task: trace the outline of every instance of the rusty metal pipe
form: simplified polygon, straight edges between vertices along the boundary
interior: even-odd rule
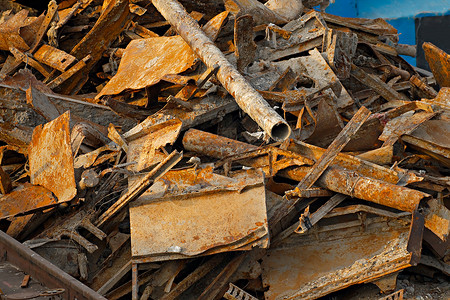
[[[273,109],[266,101],[245,79],[227,59],[224,55],[205,34],[194,19],[190,17],[182,5],[177,0],[152,0],[153,4],[164,17],[176,30],[180,35],[190,46],[199,58],[212,70],[217,64],[220,68],[217,74],[218,79],[226,90],[232,95],[239,106],[246,113],[267,133],[275,140],[282,141],[289,137],[291,130],[289,126],[283,118],[276,113]]]
[[[331,164],[325,171],[316,182],[317,185],[335,192],[394,208],[405,211],[411,212],[415,210],[421,200],[431,196],[427,194],[410,188],[395,185],[391,183],[365,176],[360,173]],[[194,129],[190,129],[183,137],[183,145],[186,150],[190,151],[194,151],[200,154],[220,159],[248,151],[254,150],[258,147],[252,145]],[[297,181],[301,181],[312,168],[308,166],[300,166],[279,171],[280,176]],[[239,161],[243,164],[252,167],[262,167],[261,160],[249,159]]]

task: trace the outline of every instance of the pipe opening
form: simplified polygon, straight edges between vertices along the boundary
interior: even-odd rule
[[[291,130],[288,124],[284,123],[278,123],[272,128],[271,132],[271,136],[274,140],[279,141],[283,141],[287,139],[290,136]]]

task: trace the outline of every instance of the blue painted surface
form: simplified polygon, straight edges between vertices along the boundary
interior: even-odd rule
[[[356,0],[335,0],[335,3],[330,5],[326,10],[327,13],[344,17],[357,17],[357,13]]]
[[[374,0],[335,0],[335,3],[330,5],[325,12],[332,14],[345,17],[378,18],[383,18],[397,29],[399,33],[400,43],[414,45],[416,44],[415,29],[415,23],[414,18],[439,15],[450,15],[450,0]],[[415,66],[417,59],[403,56],[409,63]]]
[[[412,17],[401,17],[403,18],[391,19],[387,19],[386,21],[397,29],[399,33],[399,43],[403,44],[416,45],[415,23],[415,19]],[[406,56],[402,56],[406,61],[412,65],[416,66],[416,59],[412,57]]]
[[[381,0],[377,1],[371,0],[357,0],[358,16],[365,18],[377,18],[379,17],[391,19],[406,17],[412,17],[424,12],[434,14],[438,13],[438,14],[446,12],[450,9],[450,0],[438,0],[428,1],[424,0],[420,1],[414,0]]]

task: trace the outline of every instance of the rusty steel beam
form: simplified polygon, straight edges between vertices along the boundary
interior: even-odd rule
[[[431,196],[419,191],[362,175],[361,173],[340,167],[338,164],[332,163],[319,178],[316,183],[319,186],[338,193],[402,210],[412,212],[418,206],[420,201]],[[183,140],[183,145],[186,150],[190,151],[194,151],[200,154],[220,159],[230,155],[247,151],[255,150],[255,146],[233,140],[197,130],[192,129],[185,133]],[[280,176],[297,181],[301,181],[311,169],[310,165],[283,169],[279,173]],[[248,166],[258,168],[263,166],[260,160],[256,160],[247,159],[240,162]]]
[[[0,231],[0,257],[10,262],[15,266],[38,281],[43,283],[50,288],[64,288],[65,292],[63,296],[64,299],[95,300],[107,300],[105,298],[74,278],[69,275],[27,247],[17,241],[2,231]]]
[[[182,5],[177,0],[152,0],[153,4],[157,9],[176,30],[189,45],[192,49],[209,68],[213,69],[217,64],[220,68],[216,77],[233,97],[241,109],[245,112],[266,132],[275,140],[282,141],[289,137],[291,130],[289,126],[284,119],[279,116],[260,94],[254,89],[226,58],[224,55],[205,34],[194,19],[190,17]]]

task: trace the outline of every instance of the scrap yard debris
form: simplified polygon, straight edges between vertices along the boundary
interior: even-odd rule
[[[404,285],[408,276],[441,283],[433,299],[449,298],[450,238],[450,55],[430,43],[422,44],[431,72],[411,66],[400,55],[415,55],[415,46],[398,44],[398,31],[382,19],[345,18],[325,13],[326,7],[335,1],[177,0],[128,1],[72,0],[27,2],[30,8],[18,1],[0,1],[0,230],[2,265],[9,263],[22,270],[18,283],[0,286],[5,299],[16,299],[37,281],[43,289],[27,293],[74,299],[314,299],[330,295],[341,300],[350,286],[369,282],[377,285],[376,299],[413,299],[415,289]]]

